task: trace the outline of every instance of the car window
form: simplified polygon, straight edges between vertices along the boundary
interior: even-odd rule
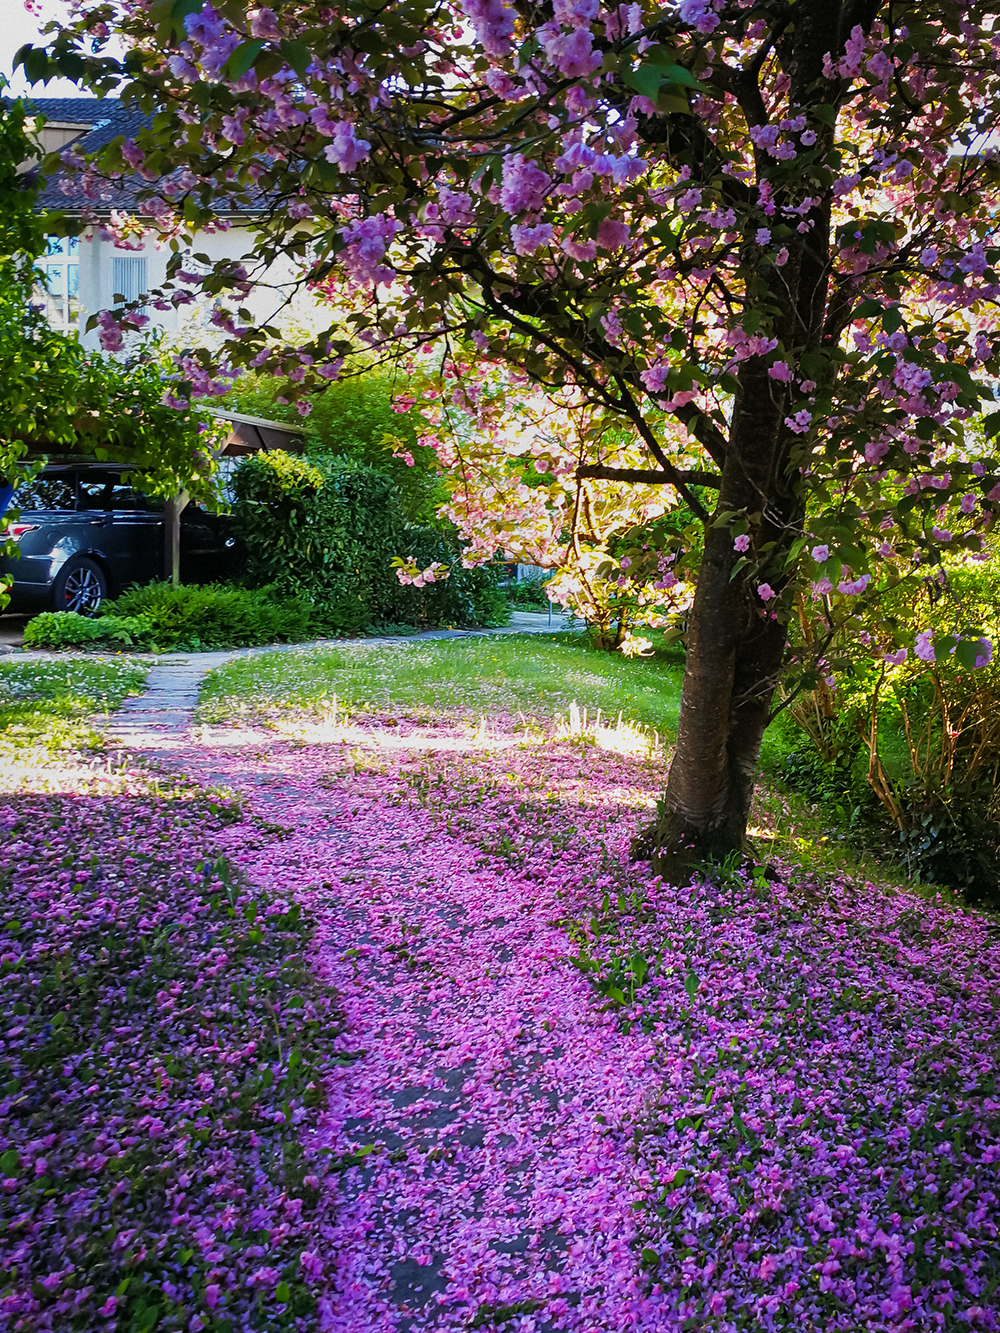
[[[105,493],[108,487],[108,480],[107,476],[84,474],[80,477],[78,509],[105,509]]]
[[[132,487],[118,483],[112,485],[108,507],[115,510],[146,510],[148,506],[145,497]]]
[[[44,509],[73,509],[75,500],[72,474],[60,476],[43,474],[24,484],[16,491],[12,501],[12,507],[23,510]]]

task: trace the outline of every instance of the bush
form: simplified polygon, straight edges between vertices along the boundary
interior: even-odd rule
[[[304,420],[293,403],[280,401],[288,384],[283,378],[255,371],[242,376],[222,401],[213,400],[213,405],[285,422],[305,430],[308,456],[317,459],[340,459],[371,467],[391,478],[403,513],[408,522],[434,524],[436,509],[448,496],[438,470],[434,449],[417,441],[426,424],[415,412],[396,412],[392,401],[400,385],[394,372],[373,368],[362,375],[345,378],[310,396],[311,411]],[[413,467],[395,453],[407,453],[414,461]]]
[[[56,649],[75,647],[92,647],[114,649],[149,646],[152,623],[143,617],[124,617],[110,614],[94,618],[85,617],[73,612],[46,612],[38,615],[28,622],[24,631],[24,643],[26,647]]]
[[[311,636],[311,608],[299,598],[275,597],[270,589],[251,590],[214,585],[178,587],[168,583],[155,583],[129,590],[114,601],[104,603],[98,616],[91,619],[69,612],[45,613],[36,617],[25,626],[25,646],[54,648],[79,647],[112,649],[137,648],[159,651],[199,651],[251,646],[278,641],[301,641]]]
[[[546,575],[534,576],[511,582],[504,588],[505,599],[510,607],[526,610],[547,611],[552,604],[546,594],[544,585],[550,576]]]
[[[506,624],[507,612],[492,569],[462,569],[457,543],[440,532],[406,523],[391,479],[375,469],[343,460],[305,459],[277,450],[248,456],[233,475],[234,525],[250,551],[247,578],[251,584],[272,584],[283,593],[305,599],[311,605],[315,624],[327,634],[353,634],[385,624],[414,626]],[[390,562],[395,555],[413,556],[423,569],[436,560],[455,567],[449,579],[420,588],[400,585]]]
[[[833,643],[829,656],[856,657],[832,691],[824,682],[795,699],[789,711],[809,740],[803,748],[801,734],[774,766],[791,786],[832,812],[852,840],[868,847],[892,851],[911,875],[961,892],[968,902],[1000,907],[1000,801],[996,792],[1000,768],[1000,660],[971,670],[960,662],[955,638],[1000,640],[1000,602],[994,566],[941,570],[915,598],[911,584],[884,598],[880,614],[892,616],[896,638],[879,646],[883,652],[915,644],[916,635],[929,629],[940,647],[941,657],[928,662],[911,653],[894,665],[852,652],[850,643]]]

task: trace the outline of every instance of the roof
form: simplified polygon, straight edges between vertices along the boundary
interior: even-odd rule
[[[53,98],[32,96],[24,100],[30,110],[44,116],[46,121],[65,126],[89,126],[84,132],[63,143],[71,142],[85,153],[95,152],[120,136],[133,137],[138,131],[151,123],[153,117],[123,104],[119,98]],[[116,183],[111,183],[111,197],[100,200],[84,193],[79,176],[73,173],[62,177],[47,177],[38,199],[39,206],[46,209],[103,211],[112,207],[127,206],[133,199],[139,184],[138,178],[126,176]],[[62,189],[63,179],[69,187],[68,192]]]
[[[263,449],[282,449],[289,452],[302,453],[305,447],[305,430],[302,426],[220,409],[207,409],[208,414],[219,420],[231,423],[231,432],[222,450],[225,456],[241,456]]]

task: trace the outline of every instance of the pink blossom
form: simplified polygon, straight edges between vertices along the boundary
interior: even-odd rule
[[[546,25],[538,30],[545,53],[563,76],[567,78],[575,78],[587,75],[600,67],[603,58],[600,52],[593,49],[593,36],[587,27],[577,27],[570,33],[563,32],[553,26]]]
[[[933,631],[923,631],[917,635],[914,651],[916,656],[923,661],[932,662],[935,660],[935,653],[933,645]]]
[[[473,25],[478,40],[487,54],[497,57],[507,56],[511,48],[510,37],[514,30],[515,10],[501,0],[462,0],[462,8]]]
[[[975,510],[978,498],[974,493],[964,494],[960,503],[960,509],[963,514],[970,514]]]
[[[331,142],[324,147],[324,155],[329,162],[337,165],[340,172],[354,172],[361,162],[367,159],[371,146],[371,142],[358,138],[355,124],[345,121],[338,121],[333,126],[333,137]]]
[[[606,217],[599,225],[597,237],[597,243],[602,249],[610,251],[618,249],[625,245],[630,238],[630,228],[625,223]]]
[[[828,544],[821,544],[814,547],[811,552],[812,559],[818,563],[823,563],[829,559],[830,552]]]
[[[800,434],[806,433],[810,426],[812,419],[812,413],[804,408],[793,416],[785,418],[785,424],[793,433]]]
[[[772,378],[781,382],[786,383],[790,382],[792,375],[789,365],[783,361],[777,361],[768,368],[768,375]]]
[[[757,593],[761,600],[765,602],[776,597],[777,595],[768,583],[763,583],[757,586]]]
[[[715,11],[713,0],[681,0],[678,12],[682,22],[692,25],[700,33],[711,33],[716,27],[720,20]]]
[[[579,241],[572,237],[566,237],[561,244],[561,248],[565,253],[581,262],[586,262],[594,259],[597,251],[597,242],[593,240]]]
[[[735,539],[733,543],[734,549],[739,552],[744,552],[749,549],[750,543],[749,535],[743,534],[739,534]]]
[[[900,665],[906,661],[908,656],[908,650],[904,647],[899,649],[894,653],[884,655],[883,660],[889,665]]]
[[[771,229],[763,227],[756,230],[756,241],[759,246],[766,246],[771,241]]]
[[[504,211],[512,215],[540,209],[544,204],[547,192],[552,183],[551,177],[540,168],[537,163],[521,154],[516,154],[503,161],[499,202]]]
[[[529,255],[552,242],[554,230],[553,224],[544,223],[533,226],[515,224],[511,229],[511,238],[515,251],[519,255]]]

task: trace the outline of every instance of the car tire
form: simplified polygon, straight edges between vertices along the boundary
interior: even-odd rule
[[[67,561],[57,575],[53,587],[53,603],[55,611],[69,611],[89,617],[95,616],[101,601],[107,596],[108,584],[105,573],[97,563],[85,557],[74,557]]]

